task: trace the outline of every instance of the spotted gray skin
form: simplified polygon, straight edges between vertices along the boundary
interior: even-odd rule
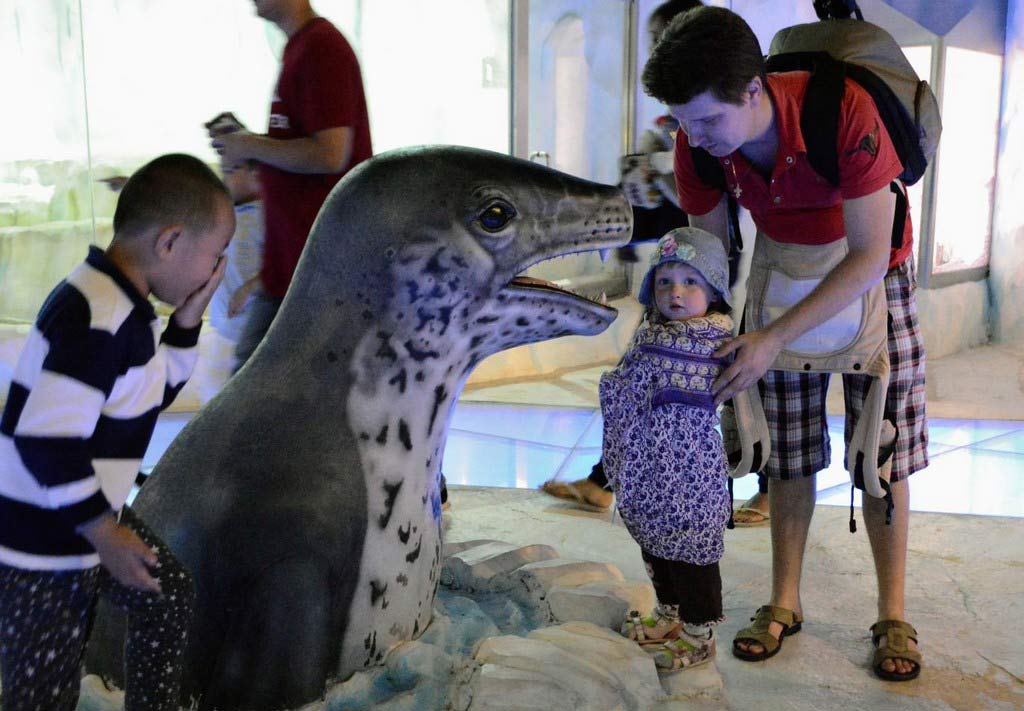
[[[133,506],[195,575],[198,597],[184,677],[185,698],[200,698],[202,708],[287,708],[321,697],[328,681],[380,662],[392,645],[419,636],[430,620],[441,560],[439,468],[454,403],[471,369],[485,356],[513,346],[566,335],[600,333],[615,319],[615,310],[550,288],[509,283],[529,265],[555,255],[624,244],[631,233],[631,209],[618,189],[589,182],[500,154],[460,147],[429,147],[383,153],[352,171],[329,196],[315,224],[280,314],[251,360],[176,438]],[[91,670],[117,676],[120,665],[117,613],[103,609],[89,658]]]

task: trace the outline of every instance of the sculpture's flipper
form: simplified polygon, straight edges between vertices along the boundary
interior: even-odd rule
[[[246,590],[239,591],[241,598],[233,609],[200,709],[255,709],[266,710],[297,707],[322,694],[328,679],[336,668],[340,649],[336,637],[337,621],[332,611],[329,567],[326,561],[311,559],[291,559],[276,564],[261,573]]]

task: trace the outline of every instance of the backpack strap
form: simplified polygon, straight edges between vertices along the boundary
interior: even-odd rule
[[[733,478],[740,478],[749,473],[761,472],[766,465],[771,452],[771,439],[761,398],[759,382],[738,393],[729,401],[724,404],[721,413],[721,426],[729,467],[729,484],[731,488]],[[745,314],[740,323],[739,333],[742,334],[746,331]]]
[[[894,193],[896,197],[891,237],[891,245],[892,249],[900,249],[903,245],[905,227],[909,206],[908,199],[905,188],[900,181],[895,180],[890,183],[890,191]]]
[[[928,161],[920,145],[920,136],[909,133],[916,122],[888,84],[871,70],[859,65],[835,59],[825,51],[792,51],[769,56],[765,60],[767,72],[809,71],[810,75],[801,112],[801,129],[808,151],[808,161],[818,174],[838,188],[838,157],[837,145],[839,114],[845,90],[845,78],[850,78],[870,95],[892,141],[904,170],[900,177],[911,185],[924,174]]]
[[[719,161],[704,149],[690,146],[691,155],[695,170],[701,181],[710,187],[717,189],[724,193],[728,191],[724,171]]]
[[[810,74],[801,112],[801,130],[806,145],[808,161],[817,173],[835,187],[839,187],[839,158],[837,148],[839,117],[847,74],[847,65],[834,59],[825,51],[790,52],[766,57],[766,67],[768,72],[808,71]]]
[[[690,146],[691,158],[697,175],[704,184],[720,191],[727,196],[727,213],[730,245],[728,258],[729,262],[729,282],[730,286],[734,285],[739,273],[740,254],[744,248],[739,221],[739,206],[737,200],[728,189],[724,171],[718,159],[712,156],[704,149]]]
[[[761,471],[766,465],[771,452],[771,440],[758,385],[755,384],[733,396],[732,404],[735,421],[738,448],[729,453],[730,479],[742,477],[749,473]]]

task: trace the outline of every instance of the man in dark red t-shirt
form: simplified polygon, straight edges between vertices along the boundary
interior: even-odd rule
[[[889,316],[888,348],[891,373],[884,414],[898,426],[890,484],[895,509],[887,526],[885,501],[864,495],[863,510],[878,577],[878,621],[872,629],[876,648],[873,669],[883,679],[901,681],[917,677],[921,664],[913,628],[903,621],[909,503],[908,475],[927,466],[927,437],[924,410],[924,352],[916,314],[909,217],[902,227],[903,240],[892,246],[895,196],[890,187],[903,169],[872,99],[849,80],[840,107],[837,137],[838,188],[818,176],[810,165],[800,125],[802,104],[809,74],[802,72],[766,75],[758,38],[738,15],[722,8],[704,7],[673,20],[644,68],[643,79],[647,92],[667,104],[680,125],[676,143],[675,174],[681,207],[690,215],[690,224],[728,239],[724,192],[701,181],[692,159],[691,147],[703,149],[720,162],[727,189],[750,211],[760,238],[787,244],[824,245],[846,238],[848,252],[815,287],[767,325],[740,335],[716,353],[716,357],[736,356],[714,384],[717,404],[763,380],[763,399],[773,447],[765,471],[769,478],[773,565],[771,599],[757,612],[754,624],[736,633],[733,655],[750,662],[768,658],[778,652],[786,635],[800,631],[803,618],[800,591],[801,569],[814,505],[816,472],[828,466],[830,449],[824,409],[828,375],[770,369],[781,352],[802,335],[833,318],[883,279]],[[847,398],[848,435],[863,403],[868,377],[843,375]]]
[[[241,130],[224,133],[212,130],[213,146],[222,154],[224,166],[236,165],[247,159],[259,161],[266,232],[261,277],[261,293],[255,294],[236,351],[239,368],[246,361],[266,333],[289,286],[313,222],[329,192],[347,171],[372,155],[369,121],[358,60],[346,39],[329,21],[316,15],[308,0],[255,0],[257,14],[278,26],[288,37],[272,101],[267,135],[260,135]]]

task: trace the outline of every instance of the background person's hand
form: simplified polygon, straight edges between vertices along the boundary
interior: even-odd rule
[[[250,295],[254,289],[259,283],[259,279],[255,278],[248,281],[243,284],[231,294],[228,305],[228,317],[231,318],[238,316],[244,309]]]
[[[211,145],[216,152],[220,155],[222,164],[226,171],[231,171],[237,168],[247,159],[251,157],[248,147],[250,138],[255,135],[245,130],[240,130],[235,132],[221,134],[212,138]]]
[[[194,328],[200,324],[204,313],[213,295],[224,276],[227,262],[227,256],[221,256],[211,276],[205,284],[187,297],[185,301],[175,310],[173,317],[176,323],[180,328],[187,329]]]
[[[621,177],[621,185],[624,193],[631,204],[636,207],[651,209],[658,207],[662,201],[661,193],[653,183],[655,175],[651,168],[648,155],[643,154],[632,154],[624,156],[620,159]]]
[[[83,527],[81,533],[93,546],[99,555],[102,564],[116,581],[130,588],[160,594],[161,590],[158,582],[150,572],[150,567],[156,565],[158,561],[155,553],[134,531],[117,523],[113,515],[108,515],[91,522]]]
[[[232,112],[222,112],[209,121],[203,124],[211,138],[224,134],[243,130],[247,130],[244,124],[238,120]]]
[[[128,176],[122,175],[116,175],[105,178],[101,178],[97,181],[100,182],[105,183],[112,192],[119,193],[128,180]]]
[[[768,328],[759,331],[755,331],[738,336],[717,350],[714,355],[717,358],[724,358],[735,353],[735,359],[718,377],[712,387],[716,406],[752,386],[765,374],[782,350],[783,345]]]

